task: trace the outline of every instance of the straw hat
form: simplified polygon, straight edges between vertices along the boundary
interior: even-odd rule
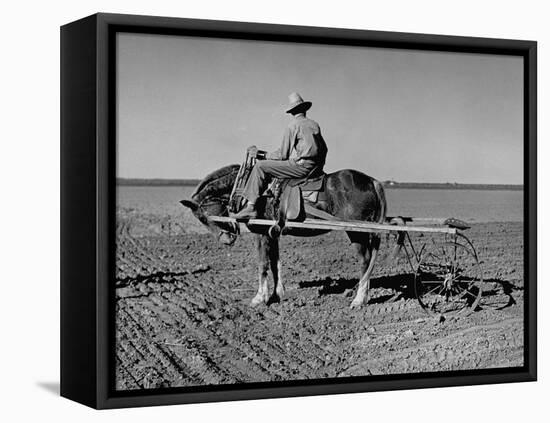
[[[303,109],[303,111],[307,111],[311,106],[313,104],[309,101],[304,101],[302,97],[297,92],[293,92],[288,96],[289,100],[289,104],[287,108],[286,113],[290,113],[296,109],[299,108]]]

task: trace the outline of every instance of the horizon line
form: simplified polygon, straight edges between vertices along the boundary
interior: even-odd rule
[[[447,182],[419,182],[409,181],[381,180],[382,184],[386,187],[401,187],[408,186],[421,188],[430,186],[437,187],[449,187],[447,188],[460,187],[497,188],[524,189],[524,183],[479,183]],[[137,186],[142,185],[146,186],[151,185],[163,186],[168,185],[196,185],[203,179],[199,178],[148,178],[126,177],[117,177],[116,180],[117,185]]]

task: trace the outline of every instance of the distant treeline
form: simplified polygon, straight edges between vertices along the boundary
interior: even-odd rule
[[[406,182],[384,181],[383,184],[385,188],[390,189],[444,189],[448,190],[451,189],[474,190],[511,190],[518,191],[523,190],[523,185],[519,184],[473,184],[451,183],[424,183]]]
[[[198,179],[149,179],[127,178],[117,178],[117,185],[124,186],[196,186],[201,181]]]
[[[384,181],[383,184],[386,189],[436,189],[491,190],[523,190],[523,185],[507,184],[471,184],[449,183],[424,183],[406,182]],[[196,186],[201,181],[198,179],[150,179],[128,178],[117,178],[117,185],[122,186]]]

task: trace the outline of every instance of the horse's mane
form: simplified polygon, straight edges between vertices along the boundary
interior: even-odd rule
[[[219,197],[229,196],[238,172],[239,170],[239,165],[234,164],[225,166],[208,174],[199,184],[191,195],[191,198],[199,202],[208,197],[214,197],[221,198]]]

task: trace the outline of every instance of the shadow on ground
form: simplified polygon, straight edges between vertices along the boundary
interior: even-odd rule
[[[394,275],[377,277],[371,279],[370,286],[371,289],[389,289],[395,291],[395,294],[388,295],[389,298],[396,294],[405,298],[414,298],[413,281],[414,283],[414,274],[409,273]],[[320,296],[337,294],[341,294],[348,290],[354,289],[359,281],[355,278],[342,278],[334,279],[329,277],[324,279],[300,282],[298,285],[300,289],[304,289],[318,287]]]
[[[391,299],[401,298],[406,299],[416,298],[414,287],[414,273],[405,273],[394,275],[377,277],[371,279],[370,289],[383,289],[392,290],[392,293],[379,296],[370,300],[369,303],[381,303]],[[506,280],[493,278],[484,280],[484,291],[482,295],[485,299],[502,295],[506,297],[506,302],[499,301],[498,304],[486,304],[486,306],[500,310],[514,305],[516,302],[512,294],[516,291],[522,291],[523,287],[517,286]],[[341,278],[335,279],[328,277],[329,278],[299,282],[299,289],[305,289],[318,287],[319,296],[344,294],[347,291],[354,289],[358,283],[358,279],[354,278]],[[437,277],[434,274],[430,277]]]
[[[61,395],[60,394],[60,383],[56,381],[54,382],[37,382],[36,385],[42,389],[48,392],[57,396]]]

